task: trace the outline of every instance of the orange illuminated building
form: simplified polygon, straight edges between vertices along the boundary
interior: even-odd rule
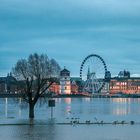
[[[140,94],[140,77],[130,77],[130,73],[129,72],[124,70],[125,71],[121,71],[118,76],[119,77],[111,78],[110,83],[109,90],[111,95],[112,94],[120,93],[129,94]]]
[[[78,92],[79,87],[78,86],[75,81],[72,81],[71,84],[71,93],[73,94],[77,94]]]
[[[60,91],[60,84],[56,83],[54,83],[50,86],[49,91],[50,92],[57,94],[61,94]],[[72,82],[71,85],[71,94],[77,94],[78,92],[78,88],[79,88],[75,82]]]
[[[113,78],[115,79],[111,79],[110,84],[110,93],[113,94],[121,92],[122,93],[131,94],[135,94],[140,93],[140,78],[128,78],[130,79],[124,78]]]
[[[56,94],[60,94],[60,84],[58,83],[54,83],[50,86],[49,91]]]

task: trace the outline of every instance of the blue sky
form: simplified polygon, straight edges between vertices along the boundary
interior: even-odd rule
[[[89,54],[97,54],[101,56],[105,61],[107,65],[108,70],[110,70],[113,75],[117,75],[119,71],[125,69],[130,71],[134,75],[140,74],[140,30],[140,0],[68,0],[21,0],[1,0],[0,3],[0,76],[5,76],[11,69],[20,58],[27,58],[29,54],[34,52],[41,53],[45,53],[51,58],[55,58],[59,63],[62,68],[65,66],[70,70],[72,76],[79,76],[79,71],[82,60]]]

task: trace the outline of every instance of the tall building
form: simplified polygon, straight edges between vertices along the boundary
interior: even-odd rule
[[[64,68],[60,73],[60,94],[71,94],[71,88],[70,75],[70,71],[68,70],[64,67]]]
[[[106,72],[105,80],[105,84],[102,90],[100,91],[104,93],[109,93],[110,84],[111,76],[111,72],[109,71]]]
[[[105,81],[108,82],[110,81],[111,77],[111,73],[112,72],[108,71],[106,73]]]
[[[124,71],[120,71],[118,75],[119,78],[130,78],[130,72],[125,70]]]
[[[91,76],[90,71],[90,67],[88,67],[87,78],[88,81],[90,78],[90,74]]]

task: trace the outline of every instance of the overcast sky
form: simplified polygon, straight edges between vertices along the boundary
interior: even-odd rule
[[[0,76],[5,76],[11,69],[20,58],[27,58],[29,54],[34,52],[41,53],[45,53],[51,58],[56,59],[62,68],[65,66],[70,70],[72,76],[79,76],[79,72],[80,66],[83,60],[87,55],[92,54],[97,54],[101,56],[105,61],[107,65],[108,70],[110,70],[113,75],[117,75],[119,71],[124,69],[128,70],[133,74],[140,74],[140,0],[0,0]]]

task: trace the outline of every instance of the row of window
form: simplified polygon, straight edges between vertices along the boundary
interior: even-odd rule
[[[140,87],[125,87],[117,86],[113,86],[109,88],[111,89],[114,90],[112,89],[117,90],[140,90]]]

